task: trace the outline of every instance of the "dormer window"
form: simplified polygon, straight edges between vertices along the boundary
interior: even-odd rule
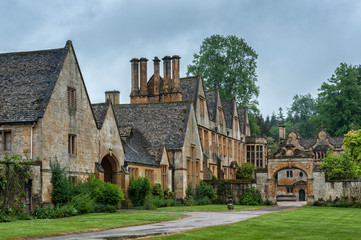
[[[75,109],[76,107],[76,90],[74,88],[68,87],[67,91],[68,103],[68,107],[71,109]]]

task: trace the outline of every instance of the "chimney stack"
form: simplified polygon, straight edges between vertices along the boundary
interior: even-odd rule
[[[112,91],[106,91],[105,94],[105,101],[107,102],[109,101],[113,104],[111,105],[119,104],[120,102],[120,92],[116,90]]]
[[[180,71],[179,65],[179,61],[180,57],[178,55],[174,55],[172,58],[172,76],[173,88],[174,92],[179,92],[180,90],[180,74],[179,69]]]
[[[147,95],[147,63],[148,59],[144,58],[140,58],[140,91],[140,95]]]
[[[281,140],[285,140],[285,126],[279,126],[279,139]]]
[[[160,66],[160,61],[157,56],[153,59],[154,63],[154,95],[159,95],[160,91],[160,71],[159,64]]]
[[[164,78],[164,91],[166,92],[170,92],[172,87],[171,84],[171,58],[170,56],[166,56],[161,60],[163,60],[163,64]]]
[[[131,63],[131,79],[132,83],[131,96],[138,95],[139,91],[139,59],[135,58],[134,58],[130,61]]]

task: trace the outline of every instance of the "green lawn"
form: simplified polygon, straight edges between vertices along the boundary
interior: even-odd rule
[[[210,205],[188,206],[183,206],[167,207],[157,208],[158,211],[176,211],[183,212],[190,211],[188,212],[195,211],[229,211],[226,204],[220,205],[222,204],[212,204]],[[234,205],[234,211],[249,210],[251,210],[263,208],[272,207],[273,206],[254,206],[238,205]]]
[[[98,230],[133,225],[137,225],[157,222],[175,219],[184,216],[183,214],[171,214],[151,212],[118,212],[114,213],[96,213],[80,215],[68,218],[54,219],[45,219],[0,223],[0,239],[4,239],[19,238],[39,236],[58,235],[62,233],[79,232],[89,230]]]
[[[187,240],[208,239],[220,239],[224,240],[233,239],[250,239],[254,240],[261,239],[265,239],[269,240],[276,239],[308,239],[312,240],[329,239],[341,240],[350,239],[361,239],[361,209],[357,208],[337,208],[315,207],[304,207],[304,208],[266,215],[240,222],[232,224],[187,231],[180,234],[176,234],[162,237],[156,237],[150,239],[183,239]]]

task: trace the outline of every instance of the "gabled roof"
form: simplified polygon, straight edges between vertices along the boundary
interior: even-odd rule
[[[246,134],[246,129],[247,123],[246,124],[247,117],[246,119],[247,109],[245,108],[238,108],[238,116],[239,122],[241,133]]]
[[[316,144],[317,140],[316,138],[300,138],[299,141],[300,145],[306,149],[307,149]]]
[[[227,128],[233,129],[233,123],[234,105],[235,100],[225,100],[227,101],[222,101],[222,106],[225,119]]]
[[[331,144],[336,147],[339,148],[343,145],[343,143],[344,137],[331,137],[329,140],[330,144]]]
[[[11,123],[32,122],[43,116],[62,67],[70,46],[71,42],[63,48],[59,49],[25,52],[21,52],[0,54],[0,123]]]
[[[92,104],[91,106],[93,110],[94,115],[98,129],[102,129],[101,128],[104,122],[108,109],[110,105],[109,103],[101,103],[97,104]]]
[[[145,138],[138,130],[134,130],[133,129],[131,138],[129,139],[123,144],[124,148],[125,156],[125,160],[129,163],[147,165],[157,166],[159,165],[150,155],[145,148],[148,148],[151,144],[147,143]]]
[[[210,120],[214,122],[216,121],[217,105],[217,97],[216,90],[212,90],[214,91],[205,91],[205,94],[208,111]]]
[[[193,76],[191,77],[182,78],[181,77],[180,82],[182,97],[182,101],[191,101],[196,99],[198,91],[199,76]]]
[[[114,108],[117,120],[117,123],[120,129],[124,126],[128,128],[130,127],[134,130],[137,130],[144,138],[149,145],[148,153],[158,161],[159,161],[162,154],[162,150],[164,146],[168,149],[179,149],[183,146],[190,109],[190,103],[186,102],[170,102],[168,103],[156,103],[134,104],[115,105]]]

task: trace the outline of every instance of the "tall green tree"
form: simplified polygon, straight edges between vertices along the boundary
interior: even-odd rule
[[[205,89],[214,89],[218,83],[221,96],[222,99],[227,99],[235,97],[239,106],[248,106],[252,112],[258,104],[256,97],[257,98],[259,94],[259,88],[256,84],[257,80],[256,69],[257,65],[256,61],[258,56],[256,52],[247,44],[245,40],[234,35],[224,36],[216,34],[204,39],[200,47],[200,50],[198,54],[194,54],[193,64],[188,65],[187,70],[187,76],[192,75],[198,75],[200,70],[204,83]]]
[[[331,78],[326,82],[321,85],[319,96],[319,110],[320,114],[318,120],[325,125],[329,133],[334,136],[342,136],[350,129],[352,122],[356,128],[360,128],[361,110],[361,66],[354,66],[342,63],[337,68]]]
[[[293,98],[293,102],[291,106],[288,110],[288,117],[294,124],[295,129],[297,129],[299,133],[302,137],[314,137],[316,133],[316,128],[313,121],[309,119],[314,116],[318,114],[317,107],[317,99],[312,98],[311,94],[301,95],[296,94]]]

